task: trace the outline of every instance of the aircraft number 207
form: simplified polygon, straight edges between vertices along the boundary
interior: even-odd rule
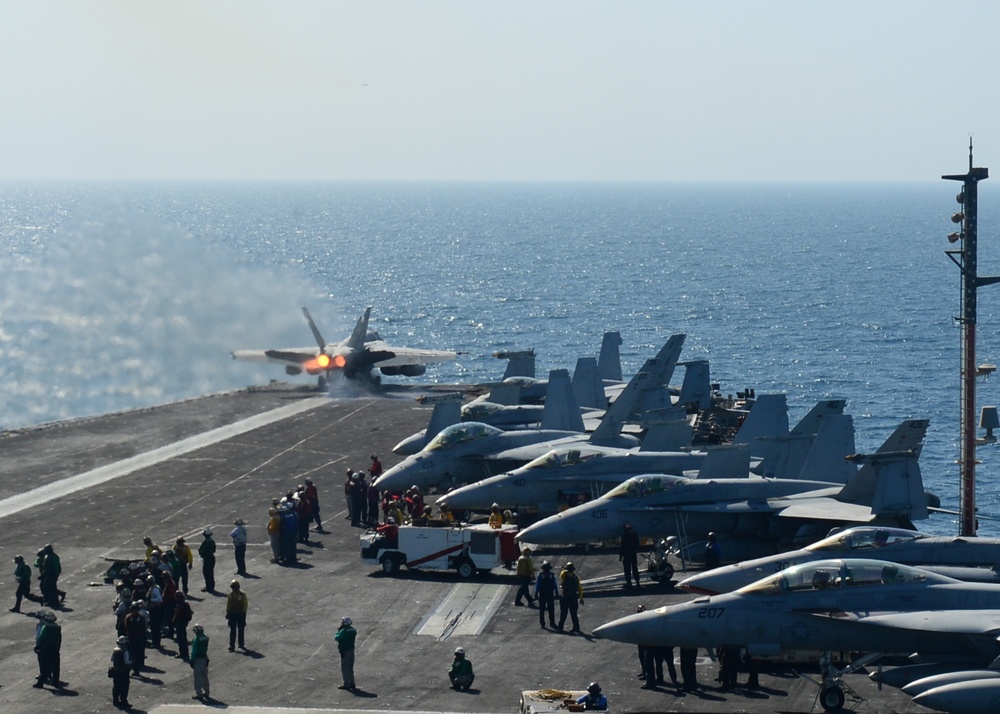
[[[722,617],[726,608],[722,607],[705,607],[699,609],[697,616],[700,619],[717,619]]]

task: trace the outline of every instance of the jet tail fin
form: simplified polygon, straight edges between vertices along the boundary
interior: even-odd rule
[[[747,415],[733,440],[734,444],[748,444],[752,456],[766,458],[774,447],[764,439],[789,436],[786,394],[767,394],[757,396]]]
[[[697,479],[702,480],[712,479],[749,477],[751,456],[749,445],[741,444],[737,445],[726,445],[710,448],[707,452],[704,460],[698,472]]]
[[[567,369],[557,369],[550,372],[548,381],[541,425],[543,429],[551,429],[584,432],[585,428],[581,412],[574,395],[573,387]]]
[[[679,356],[685,338],[685,334],[677,334],[670,337],[664,346],[654,358],[647,360],[642,369],[635,374],[615,400],[611,403],[597,427],[590,437],[590,443],[595,444],[612,443],[620,433],[625,423],[633,413],[645,390],[663,385],[664,376],[671,374]]]
[[[426,442],[430,442],[431,439],[446,428],[461,421],[461,406],[462,400],[460,394],[458,398],[441,399],[435,403],[425,434],[426,436]]]
[[[824,400],[817,403],[799,422],[795,427],[791,429],[791,433],[796,434],[817,434],[821,426],[821,422],[825,416],[836,414],[843,414],[846,404],[846,400],[842,399],[836,399],[834,400]]]
[[[877,516],[902,516],[912,521],[926,519],[928,515],[927,502],[918,461],[919,449],[900,452],[879,452],[867,455],[858,454],[851,457],[852,461],[872,468],[876,475],[876,483],[871,505],[872,513]]]
[[[521,397],[521,388],[520,384],[514,383],[500,383],[492,386],[489,392],[489,401],[506,406],[519,405]]]
[[[830,414],[820,420],[818,430],[803,464],[794,478],[847,484],[856,474],[858,469],[846,457],[856,452],[853,416],[845,414]]]
[[[619,382],[623,381],[619,347],[623,343],[619,332],[604,332],[597,366],[600,379],[605,380]]]
[[[875,516],[907,516],[911,521],[927,519],[928,509],[918,459],[929,422],[925,420],[905,420],[874,454],[857,454],[850,457],[853,462],[863,464],[856,476],[844,486],[837,498],[842,501],[870,506]]]
[[[655,421],[646,421],[646,431],[639,449],[640,452],[670,452],[692,447],[693,429],[682,411],[673,410],[675,419],[665,416]]]
[[[845,484],[856,472],[856,468],[843,460],[848,456],[855,453],[853,418],[838,412],[835,405],[831,411],[826,411],[828,405],[844,404],[840,402],[821,402],[786,437],[775,437],[767,441],[774,449],[768,449],[768,455],[754,471],[760,475],[778,478],[816,480]]]
[[[367,307],[365,311],[358,320],[346,344],[347,347],[357,350],[363,349],[368,332],[368,324],[372,307]]]
[[[326,343],[307,308],[303,305],[302,310],[320,350],[325,351],[326,347]]]
[[[640,390],[638,399],[625,420],[641,420],[643,416],[651,411],[656,411],[673,408],[673,402],[669,382],[674,373],[683,344],[686,335],[681,334],[672,336],[654,358],[644,365],[644,370],[650,373],[650,379]]]
[[[597,361],[591,357],[584,357],[578,359],[572,379],[573,392],[578,406],[589,407],[596,409],[608,409],[608,400],[604,390]]]
[[[511,377],[528,377],[533,379],[536,375],[535,366],[535,354],[533,349],[517,351],[500,351],[492,353],[495,358],[508,360],[507,366],[503,375],[501,381],[505,380]]]
[[[677,363],[685,367],[685,372],[678,400],[678,405],[688,409],[693,405],[699,410],[709,409],[711,404],[710,369],[709,360],[694,360]]]

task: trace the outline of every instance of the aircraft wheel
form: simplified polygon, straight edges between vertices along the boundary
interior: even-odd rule
[[[845,696],[842,690],[838,687],[827,687],[822,690],[820,694],[820,704],[825,711],[837,711],[843,708],[845,701]]]
[[[384,573],[388,575],[397,575],[400,569],[400,563],[397,557],[390,555],[384,558],[382,562],[382,568]]]
[[[672,579],[675,573],[674,567],[669,563],[665,563],[661,569],[659,576],[660,582],[665,584],[669,583]]]
[[[457,571],[459,576],[464,579],[470,579],[476,574],[477,570],[474,564],[469,560],[464,559],[457,565]]]

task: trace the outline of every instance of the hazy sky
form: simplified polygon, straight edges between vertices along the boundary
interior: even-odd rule
[[[454,1],[373,2],[221,0],[33,0],[0,5],[0,178],[631,180],[931,180],[966,168],[968,136],[974,134],[977,165],[994,166],[1000,178],[1000,2],[756,0],[622,2]]]

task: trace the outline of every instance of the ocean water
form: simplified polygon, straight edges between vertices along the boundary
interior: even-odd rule
[[[307,305],[328,341],[345,337],[366,305],[373,305],[372,324],[390,344],[461,350],[458,362],[430,367],[423,381],[487,380],[501,374],[493,350],[536,348],[540,377],[555,367],[573,368],[579,356],[596,354],[604,330],[620,330],[624,371],[631,374],[675,332],[687,333],[682,359],[707,358],[723,391],[787,392],[793,423],[819,399],[844,396],[855,419],[858,450],[874,450],[903,418],[932,419],[921,464],[925,482],[952,509],[958,504],[959,270],[945,255],[957,184],[932,181],[908,184],[307,184],[285,183],[0,184],[0,430],[139,407],[286,378],[281,368],[233,362],[232,349],[311,345],[312,339],[299,307]],[[1000,274],[1000,201],[987,180],[980,189],[980,275]],[[984,447],[978,471],[982,534],[1000,535],[1000,525],[984,518],[1000,512],[999,447]],[[978,344],[979,362],[1000,361],[1000,287],[980,290]],[[921,527],[940,534],[957,532],[955,518],[937,515]],[[979,404],[1000,403],[996,378],[979,383]]]

